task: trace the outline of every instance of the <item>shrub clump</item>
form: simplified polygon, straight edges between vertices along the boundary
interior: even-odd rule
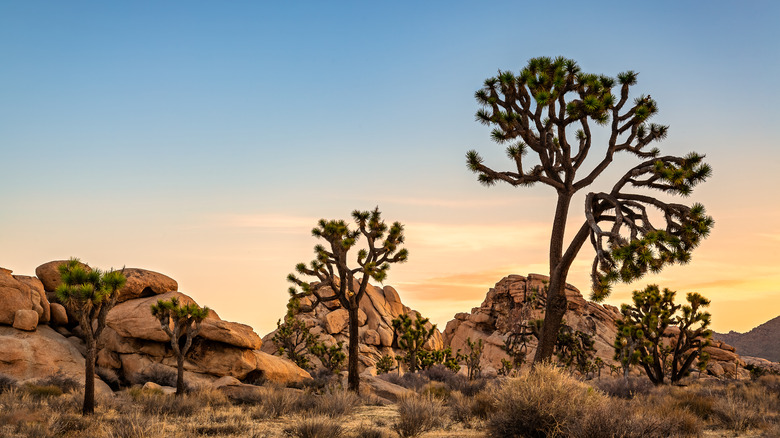
[[[393,425],[393,429],[403,438],[410,437],[415,437],[427,431],[439,428],[446,426],[447,410],[442,401],[430,395],[413,395],[400,399],[397,405],[399,416],[398,422]]]
[[[331,418],[327,417],[312,417],[297,420],[290,426],[286,427],[284,431],[288,435],[299,438],[332,438],[341,436],[342,432],[342,428],[340,424]]]

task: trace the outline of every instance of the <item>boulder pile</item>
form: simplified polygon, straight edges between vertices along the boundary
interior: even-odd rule
[[[480,307],[473,308],[470,313],[459,313],[447,324],[443,334],[445,344],[456,350],[468,351],[466,339],[474,341],[482,338],[484,345],[482,359],[483,373],[494,375],[501,366],[501,359],[510,359],[502,347],[510,334],[522,320],[544,319],[545,286],[550,278],[536,273],[526,276],[510,275],[502,279],[488,291]],[[563,319],[570,327],[591,335],[594,341],[595,356],[600,358],[607,364],[615,365],[613,345],[617,332],[615,322],[621,315],[618,308],[607,304],[603,305],[585,300],[577,288],[567,283],[565,290],[569,307]],[[743,367],[747,364],[735,353],[734,348],[715,339],[705,350],[710,356],[707,372],[711,375],[718,377],[749,379],[749,372]],[[531,336],[527,346],[527,364],[533,359],[537,344]],[[668,334],[673,336],[675,327]]]
[[[20,380],[25,380],[57,373],[83,381],[85,348],[77,322],[56,299],[54,291],[61,281],[57,267],[66,261],[54,261],[38,266],[35,277],[12,275],[10,270],[0,268],[0,372]],[[97,367],[115,374],[121,382],[135,383],[151,372],[175,372],[176,361],[167,336],[150,310],[152,304],[175,297],[185,304],[194,303],[192,298],[180,292],[176,281],[160,273],[136,268],[125,268],[127,283],[119,292],[118,302],[108,314],[106,327],[98,340]],[[221,320],[215,311],[211,311],[203,323],[200,335],[194,339],[192,349],[185,362],[185,380],[190,384],[208,384],[226,376],[240,380],[267,380],[283,383],[297,382],[311,377],[290,361],[261,352],[262,340],[248,325]]]
[[[393,342],[394,336],[392,320],[402,315],[408,315],[412,320],[416,320],[420,313],[404,305],[395,289],[388,285],[381,288],[369,284],[360,303],[359,314],[359,323],[360,351],[359,364],[360,372],[375,373],[375,363],[384,355],[396,356],[402,353]],[[348,343],[348,311],[342,307],[338,300],[321,302],[314,307],[312,297],[300,298],[299,313],[295,316],[305,322],[311,333],[315,334],[328,347],[340,341],[344,342],[344,352]],[[445,347],[441,333],[436,329],[433,335],[423,347],[428,350],[436,350]],[[263,338],[263,351],[274,354],[279,351],[272,339],[278,330],[274,330]],[[327,287],[320,292],[323,297],[332,296],[334,292]],[[315,366],[318,362],[314,358]],[[428,322],[427,327],[432,327]]]

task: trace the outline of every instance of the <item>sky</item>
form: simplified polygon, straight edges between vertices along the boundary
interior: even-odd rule
[[[251,324],[262,337],[285,312],[287,277],[297,263],[311,261],[316,240],[310,233],[319,218],[349,220],[351,211],[379,207],[387,221],[404,223],[410,261],[392,267],[385,283],[395,286],[405,304],[419,310],[442,328],[455,314],[479,305],[490,287],[509,274],[545,273],[555,194],[551,188],[482,187],[466,168],[465,151],[476,148],[495,169],[509,169],[502,147],[489,139],[490,128],[475,122],[475,91],[500,69],[518,72],[532,57],[561,55],[576,60],[583,71],[614,76],[629,69],[640,73],[632,95],[651,94],[660,109],[652,121],[670,126],[668,139],[656,144],[664,154],[704,153],[714,175],[683,202],[702,202],[717,222],[711,236],[694,252],[692,262],[615,288],[607,304],[628,303],[632,291],[653,282],[683,293],[697,291],[711,299],[712,329],[746,331],[780,314],[780,182],[777,122],[780,118],[780,2],[689,1],[560,3],[553,9],[541,2],[247,2],[124,2],[0,1],[0,266],[31,276],[39,264],[73,256],[100,268],[141,267],[176,278],[180,290],[216,310],[223,319]],[[588,296],[592,249],[585,246],[572,268],[568,280]],[[593,187],[603,191],[637,160],[618,159]],[[583,194],[573,201],[569,223],[576,228],[583,220]]]

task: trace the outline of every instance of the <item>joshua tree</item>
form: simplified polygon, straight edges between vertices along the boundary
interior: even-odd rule
[[[364,295],[370,278],[380,282],[385,280],[391,263],[402,263],[408,259],[408,250],[399,248],[404,242],[403,226],[397,221],[389,228],[385,223],[377,206],[373,211],[354,211],[352,215],[357,225],[357,230],[351,230],[345,221],[321,219],[316,227],[312,231],[313,236],[327,241],[329,248],[317,244],[314,249],[316,256],[309,266],[300,262],[295,268],[298,274],[315,277],[319,281],[311,284],[301,280],[294,274],[288,275],[288,280],[301,288],[300,293],[294,285],[289,290],[292,297],[297,298],[313,294],[315,307],[319,302],[336,300],[348,311],[349,319],[348,376],[348,388],[356,393],[359,389],[358,360],[358,313],[360,302]],[[366,240],[367,248],[360,249],[357,254],[357,267],[350,267],[347,259],[348,251],[354,247],[362,235]],[[327,295],[323,293],[327,289],[333,292]]]
[[[476,113],[477,120],[493,127],[492,138],[500,144],[509,144],[506,151],[515,168],[508,171],[496,171],[484,164],[483,158],[473,149],[467,153],[468,168],[479,175],[479,181],[488,187],[500,181],[522,187],[541,183],[556,189],[557,202],[552,225],[549,253],[549,287],[543,328],[534,363],[550,360],[567,303],[564,291],[569,268],[585,242],[590,239],[596,251],[592,269],[593,300],[602,300],[609,294],[611,284],[618,281],[631,282],[649,272],[658,272],[667,264],[689,262],[692,251],[709,232],[714,223],[700,204],[689,206],[666,202],[645,193],[634,193],[630,189],[656,189],[669,194],[689,195],[695,185],[705,180],[712,172],[701,155],[661,156],[657,147],[647,151],[647,146],[666,137],[669,127],[647,122],[659,109],[650,95],[642,95],[629,104],[629,88],[636,83],[637,72],[629,71],[618,74],[617,81],[610,77],[582,72],[575,61],[563,58],[532,58],[518,76],[506,71],[486,80],[475,96],[483,108]],[[590,192],[585,199],[584,220],[568,243],[564,240],[570,204],[575,193],[589,187],[622,151],[645,161],[628,170],[608,192]],[[592,124],[606,127],[606,147],[599,158],[590,153],[593,141]],[[589,154],[597,163],[588,170],[582,167]],[[525,159],[529,150],[539,161],[530,165]],[[658,218],[664,223],[660,227],[655,224]],[[648,210],[659,211],[654,217]]]
[[[665,288],[662,292],[657,285],[649,285],[646,289],[633,292],[633,305],[621,305],[622,319],[618,321],[618,340],[615,345],[617,354],[618,346],[635,345],[639,362],[652,382],[657,385],[664,383],[667,373],[673,384],[689,374],[694,361],[699,360],[700,367],[704,366],[708,357],[702,350],[708,345],[711,332],[708,328],[710,321],[710,314],[701,310],[711,302],[697,293],[687,293],[688,305],[674,305],[675,292]],[[629,342],[619,342],[626,336]]]
[[[420,367],[419,359],[425,343],[431,338],[434,333],[436,328],[435,324],[427,328],[429,322],[429,318],[423,318],[418,314],[416,320],[413,321],[408,315],[404,314],[392,320],[392,325],[394,329],[394,342],[398,347],[406,352],[405,357],[400,356],[396,358],[405,362],[408,368],[409,372],[416,372]]]
[[[151,313],[159,320],[161,327],[169,337],[171,346],[177,358],[177,372],[176,395],[181,396],[184,391],[184,360],[191,347],[193,339],[200,333],[202,321],[207,317],[209,311],[208,307],[201,308],[195,303],[181,305],[178,298],[174,297],[167,301],[158,300],[156,304],[151,306]],[[170,328],[173,321],[173,329]]]
[[[277,320],[277,331],[271,339],[277,347],[278,355],[284,355],[302,369],[307,370],[311,367],[309,358],[307,354],[311,348],[317,345],[317,337],[311,333],[309,329],[304,322],[295,316],[298,308],[298,300],[292,297],[288,305],[288,310],[283,322]]]
[[[105,326],[107,314],[116,302],[119,292],[126,282],[126,278],[122,271],[113,271],[103,272],[97,269],[90,270],[76,258],[72,258],[67,262],[57,267],[61,275],[62,283],[56,288],[56,295],[59,301],[75,314],[84,335],[84,340],[86,345],[84,398],[82,411],[83,415],[89,415],[94,413],[95,404],[94,387],[95,365],[97,350],[97,341]]]
[[[469,336],[466,341],[469,350],[466,356],[466,362],[468,374],[468,379],[472,380],[480,376],[481,372],[481,357],[484,347],[483,340],[479,339],[476,341],[472,341]]]

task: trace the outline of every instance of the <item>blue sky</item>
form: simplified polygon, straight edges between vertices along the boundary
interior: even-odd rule
[[[561,3],[552,8],[540,2],[400,2],[381,4],[362,2],[2,2],[0,6],[0,146],[4,164],[0,179],[5,205],[0,211],[0,265],[28,275],[44,261],[76,255],[97,266],[133,265],[161,271],[178,279],[184,290],[230,319],[251,323],[263,335],[284,310],[284,277],[298,261],[309,258],[314,241],[307,233],[318,217],[346,217],[350,211],[380,205],[387,218],[408,223],[410,264],[393,269],[388,280],[413,307],[431,311],[442,327],[457,307],[466,310],[482,300],[486,287],[509,273],[545,272],[544,224],[552,215],[549,191],[481,187],[465,167],[464,152],[475,147],[496,167],[504,165],[502,149],[489,141],[489,129],[474,122],[474,91],[499,69],[519,70],[530,57],[562,55],[577,60],[584,71],[614,75],[629,68],[641,72],[634,94],[651,93],[661,108],[655,121],[671,125],[669,138],[658,146],[671,153],[706,152],[716,175],[692,197],[708,206],[718,224],[700,259],[660,279],[683,288],[686,276],[710,277],[726,285],[722,267],[733,263],[733,276],[762,277],[763,286],[746,285],[739,304],[716,306],[738,296],[724,287],[711,289],[715,327],[747,329],[775,315],[729,316],[725,307],[750,309],[759,299],[780,303],[778,259],[772,254],[780,236],[778,199],[764,190],[780,185],[775,132],[780,71],[780,6],[775,2],[635,2]],[[465,273],[481,278],[446,305],[425,299],[425,285]],[[221,303],[228,290],[240,302],[257,299],[269,302],[264,314]],[[501,240],[513,227],[536,232]],[[575,271],[576,285],[587,292],[585,277]],[[636,283],[612,296],[618,304]],[[450,237],[432,235],[447,228]],[[741,235],[744,230],[767,236]]]

